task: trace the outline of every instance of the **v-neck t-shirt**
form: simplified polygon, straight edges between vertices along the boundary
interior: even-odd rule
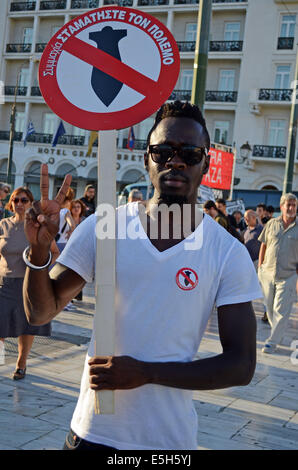
[[[210,217],[206,215],[193,233],[181,242],[162,252],[153,245],[144,230],[138,214],[138,202],[120,206],[117,210],[116,276],[115,345],[115,356],[127,355],[143,361],[158,362],[190,362],[194,359],[214,306],[246,302],[262,296],[254,266],[246,248]],[[197,417],[192,401],[192,391],[151,384],[128,390],[115,390],[115,415],[100,415],[94,413],[94,391],[90,389],[88,359],[95,355],[93,330],[83,373],[80,394],[70,427],[83,439],[121,449],[196,449]],[[92,215],[78,226],[57,261],[75,271],[88,282],[94,281],[96,254],[96,216]]]

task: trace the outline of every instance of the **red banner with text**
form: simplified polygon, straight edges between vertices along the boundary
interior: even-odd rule
[[[233,153],[226,152],[218,149],[210,148],[209,152],[210,158],[210,165],[208,173],[204,176],[201,184],[207,186],[211,188],[220,189],[230,189],[232,180],[233,166],[233,160],[234,156]]]

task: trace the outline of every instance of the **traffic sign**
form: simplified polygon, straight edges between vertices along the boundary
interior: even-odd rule
[[[178,47],[170,31],[156,18],[142,11],[118,6],[108,6],[87,12],[75,18],[65,25],[52,37],[42,55],[39,70],[39,84],[43,97],[50,108],[63,120],[78,127],[90,130],[110,130],[128,127],[141,121],[153,114],[169,97],[177,81],[180,67],[180,60]]]

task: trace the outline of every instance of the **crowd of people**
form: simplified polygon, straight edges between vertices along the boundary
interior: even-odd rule
[[[24,230],[25,211],[32,205],[34,199],[30,190],[25,187],[16,188],[11,194],[7,203],[5,201],[10,193],[10,186],[4,183],[0,183],[0,365],[5,364],[5,338],[18,338],[18,354],[13,379],[18,380],[25,378],[27,361],[35,336],[51,336],[51,323],[41,326],[29,325],[24,311],[22,289],[26,266],[23,260],[23,252],[28,243]],[[85,190],[84,197],[80,199],[74,199],[74,190],[69,188],[60,211],[59,231],[51,245],[51,264],[49,268],[53,267],[58,257],[65,247],[74,229],[89,215],[95,212],[96,207],[94,186],[88,185]],[[75,310],[71,302],[65,306],[65,310]],[[82,291],[80,291],[74,299],[82,301]],[[9,217],[3,217],[6,211]]]
[[[262,350],[266,354],[274,353],[281,342],[284,335],[293,304],[296,298],[297,290],[298,258],[298,225],[296,221],[297,205],[297,197],[293,194],[289,193],[282,196],[280,202],[281,216],[274,218],[274,207],[259,203],[254,210],[250,209],[243,214],[238,210],[229,215],[226,210],[226,202],[222,199],[218,199],[214,202],[210,200],[204,203],[204,212],[208,214],[235,237],[234,230],[238,233],[237,237],[246,247],[257,272],[264,296],[264,314],[261,321],[270,324],[271,332]]]

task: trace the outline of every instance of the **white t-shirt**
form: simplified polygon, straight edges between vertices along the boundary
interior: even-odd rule
[[[59,231],[58,233],[60,234],[59,241],[58,239],[57,243],[67,243],[68,241],[68,239],[66,237],[67,233],[70,229],[70,227],[65,218],[68,212],[70,211],[66,208],[64,208],[60,210],[60,214]],[[62,233],[62,231],[63,227],[64,229]],[[66,223],[66,227],[65,225]]]
[[[173,361],[188,362],[194,359],[214,305],[218,306],[249,301],[262,296],[254,266],[246,248],[206,214],[194,233],[178,244],[161,253],[155,248],[144,231],[138,215],[138,202],[118,207],[118,231],[122,238],[117,238],[116,275],[116,344],[115,355],[128,355],[143,361],[169,362]],[[70,427],[83,439],[121,449],[197,449],[197,417],[192,400],[192,391],[151,384],[128,390],[115,390],[115,415],[100,415],[94,413],[94,393],[89,386],[89,373],[88,358],[94,356],[94,338],[92,334],[82,378],[80,394]],[[57,261],[75,271],[88,282],[94,279],[96,248],[95,228],[96,217],[92,214],[76,229]],[[123,230],[132,225],[138,228],[139,239],[123,238]],[[194,250],[189,249],[190,241],[198,239],[198,248]]]

